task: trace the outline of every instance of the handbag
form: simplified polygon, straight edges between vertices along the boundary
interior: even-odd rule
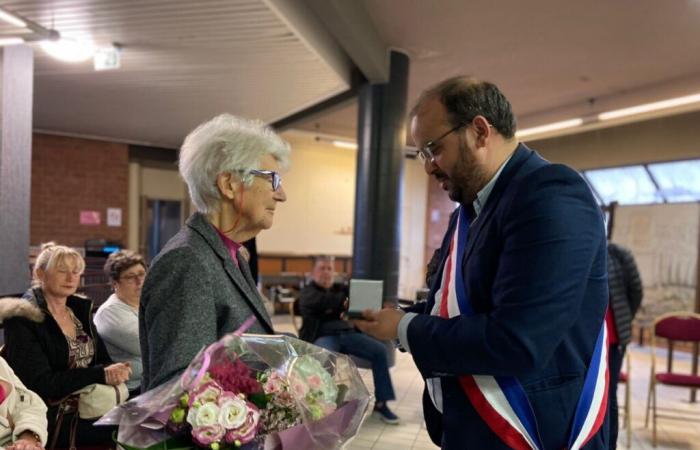
[[[116,386],[96,383],[87,386],[74,392],[73,395],[78,395],[78,413],[81,419],[96,419],[101,417],[115,407],[125,402],[128,398],[129,393],[126,385],[122,383]]]
[[[55,449],[63,420],[67,414],[73,414],[69,429],[69,450],[76,450],[76,437],[78,419],[94,420],[102,416],[115,407],[125,402],[129,394],[125,382],[115,386],[105,384],[95,383],[84,387],[55,402],[49,402],[50,405],[59,405],[55,423],[55,429],[50,444],[47,448],[51,450]]]

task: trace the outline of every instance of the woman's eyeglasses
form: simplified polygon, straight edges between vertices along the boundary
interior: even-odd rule
[[[139,281],[143,281],[146,277],[146,273],[144,272],[145,273],[135,274],[131,274],[125,275],[120,277],[120,281],[123,281],[128,283],[135,284]]]
[[[268,178],[268,176],[272,186],[272,190],[276,192],[281,186],[282,179],[278,172],[266,170],[250,170],[249,173],[253,175]]]

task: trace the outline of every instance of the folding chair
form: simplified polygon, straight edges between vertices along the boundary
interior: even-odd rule
[[[657,446],[657,417],[692,420],[693,418],[674,415],[662,415],[657,413],[657,402],[656,387],[658,383],[665,385],[686,388],[693,390],[700,388],[700,376],[693,374],[678,373],[673,371],[673,341],[691,342],[696,344],[700,342],[700,314],[685,312],[671,312],[656,319],[653,324],[651,337],[652,363],[645,422],[647,428],[651,411],[653,426],[653,447]],[[657,337],[665,338],[668,342],[667,367],[666,372],[656,372],[656,341]],[[696,362],[693,367],[698,367]]]

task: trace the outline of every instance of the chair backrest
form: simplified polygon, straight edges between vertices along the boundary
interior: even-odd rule
[[[700,314],[683,311],[678,311],[665,314],[655,319],[652,329],[651,343],[652,349],[652,369],[655,374],[656,360],[656,337],[666,338],[668,342],[668,346],[666,370],[670,373],[673,372],[673,361],[674,341],[693,342],[697,343],[700,342]]]
[[[656,319],[654,323],[654,334],[659,337],[677,341],[700,342],[700,314],[685,312],[673,312],[662,316]]]

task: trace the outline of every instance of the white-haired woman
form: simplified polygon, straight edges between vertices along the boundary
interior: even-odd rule
[[[0,315],[4,321],[5,349],[5,358],[16,374],[28,388],[37,393],[49,406],[48,413],[50,442],[55,442],[58,447],[69,447],[74,413],[67,413],[58,423],[59,411],[57,401],[86,386],[96,383],[118,385],[126,381],[131,373],[130,365],[122,363],[112,363],[104,344],[96,332],[92,318],[93,301],[76,294],[85,263],[80,253],[68,247],[48,243],[44,245],[35,263],[33,287],[25,294],[25,299],[12,302],[5,299]],[[92,421],[76,418],[76,446],[112,445],[111,433],[116,429],[112,427],[94,427]]]
[[[142,356],[143,360],[142,390],[152,389],[182,371],[203,347],[236,330],[252,315],[256,319],[249,331],[257,333],[273,333],[272,324],[245,259],[238,252],[243,242],[272,226],[274,213],[278,203],[287,200],[281,182],[281,174],[289,165],[289,145],[261,122],[246,120],[229,115],[221,115],[199,126],[186,137],[180,153],[179,170],[188,187],[191,199],[197,211],[153,260],[142,291],[139,319]]]

